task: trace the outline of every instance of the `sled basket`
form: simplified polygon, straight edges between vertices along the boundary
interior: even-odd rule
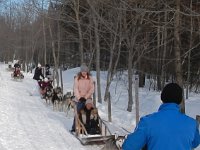
[[[81,143],[82,144],[84,145],[96,143],[94,144],[104,144],[105,142],[106,141],[112,138],[114,138],[114,135],[112,135],[106,123],[101,119],[99,115],[98,116],[98,120],[99,124],[100,132],[99,134],[93,134],[95,135],[88,134],[86,130],[84,125],[83,124],[80,120],[77,113],[76,106],[74,108],[75,116],[75,120],[76,124],[75,122],[76,128],[75,133],[73,134]]]

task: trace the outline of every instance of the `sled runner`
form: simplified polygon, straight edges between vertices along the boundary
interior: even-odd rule
[[[94,144],[98,145],[105,144],[107,140],[108,141],[110,139],[114,139],[114,135],[109,135],[105,136],[101,135],[94,135],[96,136],[92,135],[84,135],[80,134],[78,137],[76,134],[72,134],[81,142],[82,145],[87,145]]]

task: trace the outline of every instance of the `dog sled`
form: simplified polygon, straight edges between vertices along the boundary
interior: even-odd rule
[[[15,80],[20,80],[24,79],[24,75],[20,72],[16,74],[14,73],[11,74],[11,78],[13,78]]]
[[[73,134],[81,143],[81,144],[85,145],[96,144],[103,144],[110,139],[114,139],[115,137],[116,136],[112,134],[107,125],[100,117],[97,113],[100,132],[97,134],[89,134],[86,129],[85,126],[80,119],[76,109],[76,107],[74,104],[75,121],[75,132]]]

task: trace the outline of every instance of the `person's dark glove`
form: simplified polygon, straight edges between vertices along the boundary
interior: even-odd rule
[[[82,96],[79,100],[79,102],[86,102],[86,99],[83,97]]]

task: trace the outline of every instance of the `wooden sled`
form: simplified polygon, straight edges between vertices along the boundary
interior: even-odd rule
[[[116,136],[112,135],[106,124],[100,117],[98,114],[98,118],[100,130],[100,134],[91,135],[87,133],[87,131],[84,125],[79,118],[77,112],[76,106],[74,107],[75,117],[75,131],[74,135],[81,143],[81,144],[85,145],[94,144],[105,144],[106,141],[115,137]]]
[[[81,142],[82,145],[90,145],[94,144],[99,145],[105,144],[107,140],[108,141],[110,139],[114,139],[114,135],[109,135],[105,136],[101,135],[94,135],[96,136],[92,135],[90,135],[84,136],[86,135],[81,135],[77,136],[75,135],[77,139]]]
[[[12,78],[16,80],[20,80],[24,79],[24,75],[21,73],[16,76],[15,77],[13,72],[11,75],[11,79]]]

